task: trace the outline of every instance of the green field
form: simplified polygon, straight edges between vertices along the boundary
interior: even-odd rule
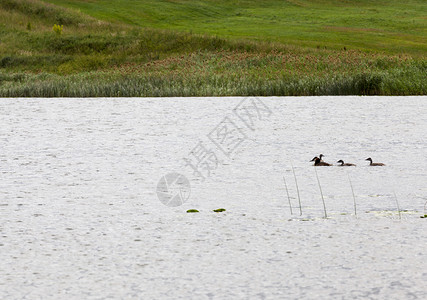
[[[64,0],[50,0],[49,2],[77,9],[99,19],[145,27],[216,35],[229,38],[246,38],[264,41],[272,41],[301,46],[313,47],[344,48],[382,51],[394,53],[424,54],[427,49],[427,1],[421,0],[400,1],[396,0],[351,0],[343,1],[311,0],[289,1],[279,0],[247,1],[207,0],[202,1],[186,0],[167,1],[163,0],[131,1],[127,0],[74,1]]]
[[[426,94],[427,90],[427,1],[359,1],[306,0],[294,1],[260,1],[250,0],[234,1],[210,0],[200,1],[178,0],[163,1],[145,0],[48,0],[1,0],[0,8],[0,96],[36,96],[40,97],[63,96],[195,96],[222,95],[304,95],[359,94],[405,95]],[[57,34],[52,30],[53,24],[63,24],[62,34]]]

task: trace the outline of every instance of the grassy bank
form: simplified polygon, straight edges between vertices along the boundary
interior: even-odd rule
[[[351,43],[344,42],[342,30],[335,33],[317,22],[332,23],[331,14],[318,13],[318,20],[311,22],[303,19],[308,10],[312,15],[319,6],[334,8],[335,12],[346,11],[352,12],[357,6],[351,2],[317,1],[299,1],[297,5],[287,1],[285,7],[277,6],[284,1],[266,1],[270,11],[264,11],[265,16],[274,10],[281,14],[293,14],[293,22],[302,25],[293,30],[308,42],[300,42],[284,34],[289,28],[280,30],[287,21],[276,21],[277,33],[262,34],[271,25],[259,16],[263,10],[258,10],[257,1],[240,1],[238,6],[232,1],[117,1],[68,1],[56,0],[51,4],[37,0],[3,0],[0,4],[0,73],[0,97],[42,97],[149,96],[269,95],[346,95],[351,94],[404,95],[427,94],[426,75],[427,71],[426,50],[425,19],[419,17],[421,13],[404,15],[396,22],[384,20],[385,16],[401,6],[390,0],[384,12],[379,12],[382,21],[372,22],[366,26],[376,25],[385,39],[371,41],[371,34],[354,35]],[[237,21],[242,18],[252,18],[257,21],[255,28],[245,26]],[[426,8],[423,1],[410,1],[409,11]],[[313,28],[323,28],[322,38],[305,36]],[[62,34],[55,33],[51,27],[55,24],[64,24]],[[375,9],[366,1],[356,1],[368,11]],[[218,22],[224,24],[233,34],[216,28]],[[361,26],[359,15],[350,26]],[[204,26],[193,26],[204,18]],[[167,11],[170,17],[165,19],[161,12]],[[141,13],[145,14],[145,19],[138,19]],[[231,13],[232,6],[240,8]]]

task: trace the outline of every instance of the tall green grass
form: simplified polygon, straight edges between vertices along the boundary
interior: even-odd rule
[[[234,60],[213,63],[212,60],[221,60],[227,54],[223,53],[206,58],[207,54],[193,55],[186,57],[173,58],[153,63],[127,65],[104,71],[83,72],[67,75],[43,73],[39,74],[23,73],[0,73],[0,97],[113,97],[155,96],[214,96],[247,95],[275,96],[288,95],[422,95],[427,93],[427,85],[425,79],[426,70],[425,65],[412,61],[396,67],[378,67],[371,71],[360,68],[351,69],[344,73],[336,74],[333,68],[329,72],[319,71],[308,74],[305,70],[293,69],[282,71],[279,66],[275,69],[271,66],[266,70],[265,64],[269,63],[265,58]],[[271,55],[271,59],[279,60],[276,55]],[[378,64],[378,60],[374,60],[372,64]],[[317,63],[324,67],[322,62]]]

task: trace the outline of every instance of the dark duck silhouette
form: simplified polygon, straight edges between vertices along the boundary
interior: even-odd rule
[[[343,160],[339,160],[336,162],[341,164],[338,166],[357,166],[355,164],[349,163],[344,163],[344,161]]]
[[[322,157],[325,155],[321,154],[317,157],[317,156],[312,159],[311,161],[315,161],[316,158],[319,158],[322,163],[322,160],[323,162]]]
[[[314,157],[311,161],[314,161],[314,166],[331,166],[331,164],[321,161],[322,160],[318,157]]]
[[[370,161],[370,166],[385,166],[385,164],[381,163],[373,163],[371,158],[368,158],[365,160]]]

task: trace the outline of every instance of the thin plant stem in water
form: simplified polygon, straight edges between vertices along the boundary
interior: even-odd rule
[[[356,218],[357,218],[357,209],[356,200],[353,187],[352,184],[349,174],[350,173],[347,173],[351,189],[353,198],[354,206],[354,210]]]
[[[395,199],[398,211],[399,217],[400,220],[401,218],[401,213],[399,203],[395,192],[393,192],[394,194]]]
[[[299,204],[300,216],[302,216],[302,208],[301,204],[300,195],[299,191],[298,184],[294,168],[292,161],[291,163],[292,169],[295,181],[296,187],[298,198]]]
[[[326,219],[327,218],[327,214],[326,207],[324,199],[322,190],[320,182],[316,168],[317,167],[314,167],[317,180],[321,196],[323,204],[324,210],[324,214]]]
[[[287,194],[289,204],[291,216],[293,214],[291,202],[288,190],[286,180],[284,175],[283,178]]]

